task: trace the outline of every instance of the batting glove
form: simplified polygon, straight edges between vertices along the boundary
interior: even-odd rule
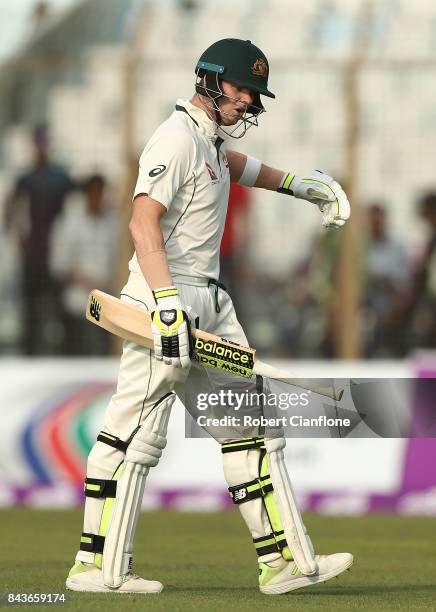
[[[154,290],[153,292],[157,306],[156,310],[151,313],[151,326],[153,334],[155,357],[166,364],[178,367],[186,367],[190,365],[191,342],[190,324],[188,316],[184,310],[178,294],[178,289],[173,286]]]
[[[322,214],[324,227],[333,228],[337,228],[342,227],[350,216],[350,205],[345,193],[337,181],[330,176],[319,171],[315,171],[310,177],[301,177],[291,174],[286,174],[278,190],[279,192],[286,193],[300,199],[307,200],[318,206]]]

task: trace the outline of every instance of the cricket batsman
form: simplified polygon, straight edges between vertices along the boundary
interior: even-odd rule
[[[120,298],[151,312],[155,349],[151,351],[128,341],[124,343],[117,388],[107,408],[104,423],[88,458],[85,490],[84,528],[76,558],[65,585],[71,590],[89,592],[134,593],[159,593],[164,587],[159,581],[142,579],[132,569],[133,544],[148,471],[158,463],[166,444],[167,425],[176,394],[183,400],[188,390],[201,388],[209,375],[203,366],[191,367],[190,321],[209,332],[243,345],[249,345],[226,289],[219,281],[219,250],[225,222],[230,181],[308,201],[319,208],[324,228],[341,228],[350,216],[350,206],[344,191],[333,178],[319,171],[303,177],[265,165],[262,161],[227,148],[230,138],[241,138],[265,110],[260,96],[276,97],[268,88],[269,65],[265,54],[249,40],[223,39],[211,45],[201,56],[195,68],[195,92],[191,100],[178,100],[172,115],[157,128],[141,155],[130,226],[136,251],[129,264],[130,275]],[[353,564],[353,556],[348,553],[316,555],[300,515],[283,458],[284,436],[264,437],[255,431],[252,437],[221,438],[211,431],[222,449],[224,474],[231,494],[249,530],[258,559],[259,589],[264,594],[279,594],[319,583],[340,574]]]

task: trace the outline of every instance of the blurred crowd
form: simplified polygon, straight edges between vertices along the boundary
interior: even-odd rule
[[[435,349],[436,342],[436,190],[423,193],[416,203],[416,213],[421,219],[426,237],[419,252],[412,255],[403,243],[392,236],[389,207],[381,202],[369,203],[362,211],[362,237],[354,267],[360,289],[358,311],[355,320],[360,332],[362,358],[404,358],[418,349]],[[256,336],[256,328],[268,326],[264,333],[258,334],[258,346],[264,350],[273,345],[276,357],[315,358],[338,358],[335,335],[341,323],[342,305],[338,299],[338,273],[345,232],[336,232],[322,232],[315,237],[307,255],[286,277],[279,280],[269,277],[257,278],[255,284],[251,283],[252,297],[247,303],[247,328]],[[268,313],[274,313],[274,326],[268,318]],[[262,337],[268,340],[262,347]]]
[[[119,216],[110,196],[104,176],[96,174],[73,180],[67,171],[50,158],[47,131],[41,126],[33,133],[33,160],[31,166],[16,179],[4,204],[2,236],[13,241],[18,252],[20,264],[16,280],[16,295],[2,295],[1,302],[14,299],[19,321],[19,332],[12,342],[0,341],[0,349],[3,354],[42,355],[107,355],[112,349],[109,335],[85,321],[84,312],[88,292],[95,287],[116,294],[115,273],[118,249]],[[249,250],[250,191],[237,185],[231,187],[228,217],[221,250],[222,280],[228,287],[240,318],[253,344],[265,354],[280,357],[318,358],[335,357],[334,333],[340,316],[340,306],[335,298],[338,264],[344,232],[322,232],[314,238],[308,256],[279,280],[274,276],[258,275],[250,265]],[[360,293],[359,322],[362,341],[362,358],[401,358],[418,348],[436,348],[436,191],[426,193],[417,201],[416,212],[427,227],[428,237],[420,255],[411,257],[404,245],[392,236],[388,203],[373,202],[363,209],[364,235],[355,267],[359,276]],[[0,289],[3,294],[10,291],[10,285],[2,283]]]
[[[84,318],[85,305],[89,291],[96,287],[108,291],[112,290],[117,244],[117,216],[106,195],[106,179],[97,173],[74,181],[66,170],[50,160],[48,136],[45,127],[38,127],[33,134],[33,161],[31,167],[17,178],[4,206],[4,233],[12,234],[17,246],[20,264],[17,281],[17,305],[19,309],[20,333],[15,346],[8,347],[10,351],[28,355],[96,355],[108,353],[110,348],[109,337],[102,330],[88,324]]]

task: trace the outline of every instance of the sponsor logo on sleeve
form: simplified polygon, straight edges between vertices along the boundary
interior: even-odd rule
[[[160,164],[154,168],[149,172],[149,176],[153,178],[161,174],[166,170],[166,166],[162,164]]]

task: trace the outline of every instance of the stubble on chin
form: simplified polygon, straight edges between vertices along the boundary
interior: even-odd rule
[[[242,117],[242,116],[236,113],[231,115],[226,115],[222,113],[221,112],[222,125],[226,125],[228,126],[235,125]]]

